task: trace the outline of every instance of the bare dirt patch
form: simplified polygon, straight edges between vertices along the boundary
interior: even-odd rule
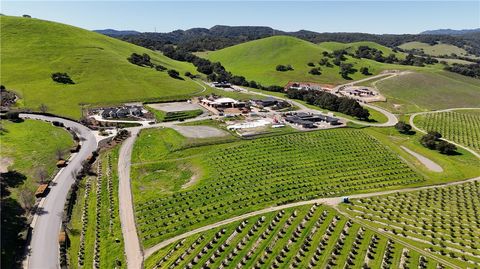
[[[200,105],[186,102],[172,102],[168,103],[164,103],[148,104],[148,106],[157,110],[165,111],[166,112],[187,111],[201,109],[203,108]]]
[[[189,187],[192,186],[197,183],[201,176],[201,172],[199,168],[194,166],[193,166],[189,169],[192,173],[192,175],[189,181],[184,184],[183,184],[181,188],[184,189]]]
[[[1,157],[0,160],[0,173],[4,173],[8,172],[8,167],[13,164],[13,159],[6,157]]]
[[[229,134],[225,131],[209,126],[182,126],[174,125],[170,127],[177,131],[184,136],[190,138],[203,138],[218,137],[222,137],[227,135]]]

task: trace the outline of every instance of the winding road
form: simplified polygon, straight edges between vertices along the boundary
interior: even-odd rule
[[[39,207],[35,215],[31,224],[32,230],[32,234],[25,263],[26,267],[32,269],[49,269],[60,268],[59,259],[59,249],[58,236],[61,229],[61,223],[64,210],[67,194],[75,180],[72,178],[72,174],[79,171],[82,163],[93,151],[97,149],[97,142],[90,129],[76,122],[62,118],[32,114],[25,114],[23,113],[19,116],[24,119],[32,119],[46,121],[57,121],[62,123],[76,132],[82,139],[80,152],[72,154],[67,166],[61,169],[54,178],[47,196],[40,201]]]

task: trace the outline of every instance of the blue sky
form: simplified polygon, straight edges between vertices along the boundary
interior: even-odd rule
[[[108,28],[128,30],[167,32],[178,29],[186,29],[194,27],[211,27],[215,25],[253,25],[270,26],[279,30],[294,31],[303,29],[321,32],[356,32],[379,33],[416,33],[426,30],[443,28],[462,29],[480,27],[480,1],[340,1],[271,1],[218,1],[214,2],[194,1],[189,2],[147,1],[75,1],[1,1],[1,13],[8,15],[17,15],[28,14],[37,18],[61,22],[91,30]]]

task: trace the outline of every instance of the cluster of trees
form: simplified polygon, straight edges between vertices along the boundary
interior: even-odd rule
[[[0,85],[0,106],[5,107],[9,107],[16,103],[16,96],[14,92],[7,90],[5,86],[4,85]]]
[[[287,94],[288,98],[302,100],[312,105],[318,106],[318,107],[332,111],[340,112],[344,114],[356,117],[363,120],[367,120],[370,115],[368,110],[363,108],[356,100],[346,97],[341,97],[327,92],[317,91],[302,90],[288,89]]]
[[[143,67],[147,67],[154,68],[158,71],[162,72],[168,69],[164,66],[159,64],[152,63],[151,61],[151,57],[147,54],[145,53],[141,55],[136,53],[132,53],[130,57],[127,58],[128,61],[133,64]],[[180,75],[178,71],[173,69],[171,69],[167,71],[168,75],[173,78],[183,80]]]
[[[143,66],[154,67],[154,65],[151,61],[151,57],[147,54],[145,53],[141,55],[136,53],[132,53],[130,57],[127,58],[127,60],[131,63],[139,66]]]
[[[320,67],[316,67],[311,69],[310,68],[309,74],[316,75],[321,75],[321,69]]]
[[[286,65],[282,65],[280,64],[276,66],[276,71],[280,71],[282,72],[294,70],[292,66],[290,64]]]
[[[443,154],[450,155],[455,154],[457,149],[456,146],[446,141],[439,139],[442,137],[440,133],[435,131],[431,131],[421,137],[420,141],[423,146],[430,149],[434,149],[439,151],[439,152]]]
[[[62,73],[58,72],[56,73],[52,73],[51,76],[52,80],[59,83],[66,84],[75,84],[73,80],[71,79],[67,73]]]
[[[445,70],[452,72],[454,72],[462,75],[471,77],[476,78],[480,78],[480,63],[472,64],[459,64],[455,63],[450,66],[445,66]]]
[[[400,122],[396,123],[394,127],[401,133],[406,134],[413,134],[414,132],[412,130],[412,126],[408,124],[403,121],[398,121]]]
[[[425,66],[425,64],[431,64],[438,63],[438,61],[430,56],[421,57],[413,55],[412,53],[409,53],[404,60],[401,60],[396,57],[395,54],[390,54],[385,57],[382,51],[377,49],[366,46],[359,46],[355,52],[352,56],[358,58],[364,58],[373,60],[379,62],[392,64],[397,63],[395,64],[418,66]],[[396,52],[395,48],[392,52]]]

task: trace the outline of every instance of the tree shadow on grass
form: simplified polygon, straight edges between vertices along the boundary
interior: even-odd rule
[[[25,211],[17,200],[9,197],[10,193],[9,188],[15,188],[23,184],[26,179],[26,176],[16,171],[11,171],[0,174],[0,179],[1,199],[0,203],[1,213],[1,221],[0,225],[1,235],[1,268],[21,268],[21,261],[23,260],[25,241],[26,243],[28,225],[27,220],[25,217]]]
[[[21,262],[23,259],[25,243],[26,243],[27,231],[28,226],[26,217],[24,217],[25,211],[15,199],[8,197],[1,200],[1,268],[21,268]]]

